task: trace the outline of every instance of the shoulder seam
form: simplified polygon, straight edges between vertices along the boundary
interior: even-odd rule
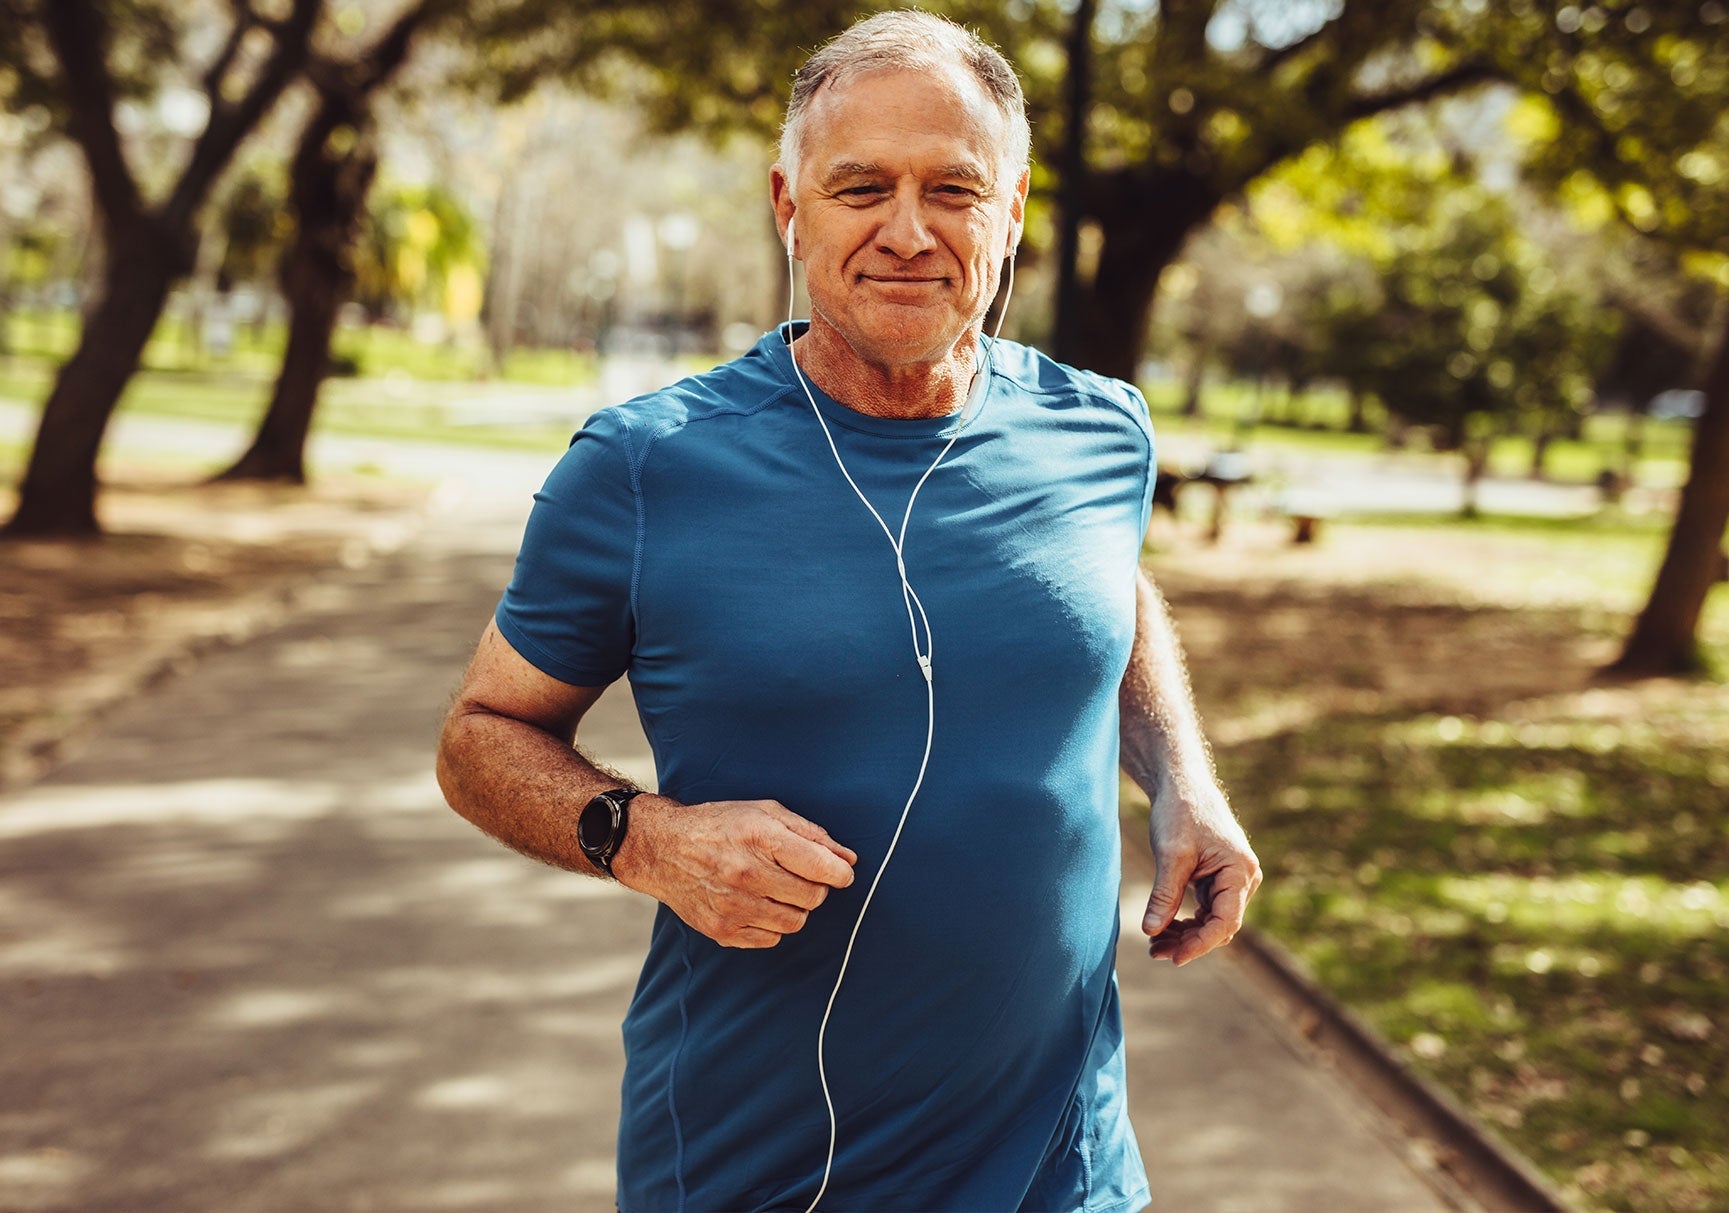
[[[779,390],[769,393],[750,406],[727,404],[701,416],[669,419],[660,422],[647,431],[639,451],[634,439],[637,431],[630,418],[625,403],[614,407],[614,418],[624,437],[627,453],[629,485],[632,494],[636,520],[629,597],[633,625],[639,615],[639,592],[642,560],[646,543],[646,504],[642,488],[642,475],[655,444],[665,435],[711,419],[728,416],[749,416],[774,404],[792,392],[792,385],[783,385]]]

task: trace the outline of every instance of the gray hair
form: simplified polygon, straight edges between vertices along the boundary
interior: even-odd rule
[[[970,71],[1003,115],[1008,130],[1010,160],[1017,171],[1026,167],[1030,158],[1030,130],[1023,91],[1015,71],[999,51],[966,28],[946,18],[914,9],[882,13],[858,22],[820,47],[797,72],[781,133],[779,159],[790,183],[796,183],[806,108],[825,83],[837,85],[854,76],[877,70],[928,70],[960,65]]]

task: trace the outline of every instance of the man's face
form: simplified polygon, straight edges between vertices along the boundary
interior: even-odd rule
[[[1020,226],[1028,174],[1011,175],[1007,121],[979,85],[963,68],[940,71],[888,70],[861,75],[820,91],[806,110],[797,189],[791,192],[778,165],[773,173],[773,195],[783,234],[789,217],[794,219],[797,255],[803,260],[814,319],[833,327],[861,358],[878,365],[901,366],[942,359],[981,318],[997,287],[998,272]]]

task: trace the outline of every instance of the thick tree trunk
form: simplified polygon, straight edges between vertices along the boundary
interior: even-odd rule
[[[345,284],[327,281],[302,282],[290,295],[290,330],[284,357],[268,409],[248,450],[232,465],[213,478],[224,481],[247,480],[302,484],[306,482],[304,452],[321,385],[327,375],[332,334],[345,291]]]
[[[132,239],[107,241],[116,254],[107,260],[101,297],[87,319],[74,354],[62,366],[43,410],[16,511],[2,533],[10,537],[83,537],[99,533],[95,504],[97,488],[96,464],[105,429],[160,317],[172,282],[184,272],[191,256],[176,256],[176,250],[190,250],[196,239],[190,232],[166,233],[144,224]]]
[[[1634,677],[1694,672],[1700,667],[1696,633],[1705,600],[1719,572],[1725,530],[1729,525],[1729,330],[1725,328],[1705,382],[1705,411],[1696,423],[1688,481],[1681,494],[1676,518],[1648,603],[1639,616],[1620,656],[1605,672],[1615,676]]]
[[[331,342],[339,311],[353,283],[352,252],[377,164],[376,150],[362,133],[344,153],[329,148],[329,135],[337,126],[366,126],[345,101],[330,102],[309,122],[295,159],[292,192],[298,228],[280,272],[283,291],[290,308],[290,335],[270,403],[250,448],[215,479],[305,483],[304,453],[320,390],[329,370]]]
[[[1092,209],[1102,228],[1103,242],[1094,279],[1077,292],[1082,331],[1077,334],[1078,366],[1134,383],[1143,354],[1158,282],[1163,269],[1179,254],[1190,232],[1210,216],[1220,199],[1191,177],[1157,177],[1139,180],[1120,175],[1097,188]]]

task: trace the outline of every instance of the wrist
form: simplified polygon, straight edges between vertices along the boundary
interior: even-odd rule
[[[655,793],[643,792],[632,798],[630,827],[611,861],[611,873],[618,882],[628,888],[660,899],[654,889],[655,856],[661,849],[658,844],[669,810],[682,807],[679,802]]]

